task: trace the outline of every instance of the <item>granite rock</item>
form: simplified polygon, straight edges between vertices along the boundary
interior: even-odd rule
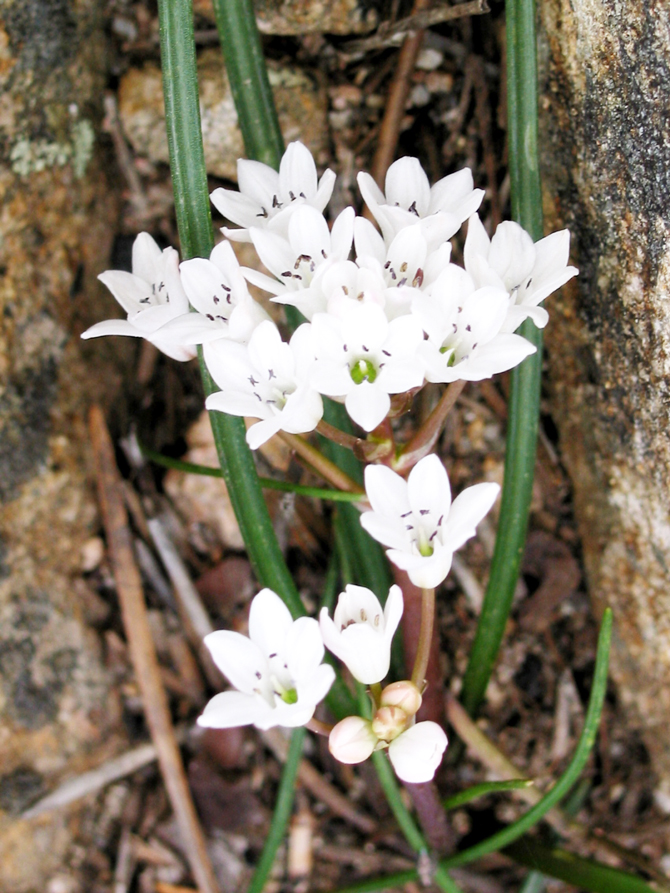
[[[220,51],[210,48],[199,55],[198,64],[201,115],[206,167],[209,174],[236,181],[236,160],[244,155],[244,147],[232,96]],[[306,73],[297,68],[270,66],[269,73],[282,130],[286,143],[300,138],[310,149],[319,163],[325,159],[328,145],[327,110],[327,96],[325,90]],[[122,79],[119,90],[119,112],[124,130],[136,153],[159,162],[168,162],[168,148],[165,128],[161,73],[157,65],[148,63],[142,67],[129,70]]]
[[[614,609],[615,631],[611,669],[624,702],[642,729],[657,772],[670,780],[670,363],[670,121],[667,85],[670,75],[670,11],[660,0],[630,0],[623,19],[617,6],[603,0],[544,0],[539,4],[541,63],[541,142],[547,230],[569,225],[573,236],[573,258],[581,273],[549,306],[553,316],[546,331],[552,381],[552,405],[565,462],[573,481],[575,510],[582,537],[585,565],[594,602],[601,611],[608,604]]]

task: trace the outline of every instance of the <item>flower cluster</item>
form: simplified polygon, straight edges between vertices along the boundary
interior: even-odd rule
[[[367,455],[409,473],[406,478],[385,465],[369,465],[365,471],[367,509],[361,516],[361,526],[387,549],[388,558],[424,591],[424,605],[450,571],[454,552],[469,539],[498,496],[497,484],[476,483],[452,499],[448,474],[437,455],[426,455],[437,435],[427,422],[403,452],[394,446],[390,420],[424,384],[480,380],[516,366],[536,348],[515,330],[526,318],[543,328],[549,317],[540,302],[578,272],[568,264],[569,232],[554,233],[536,243],[517,223],[502,223],[490,239],[477,213],[484,192],[475,189],[469,169],[447,176],[431,187],[417,159],[403,157],[389,168],[383,192],[365,172],[358,175],[360,191],[379,228],[346,207],[329,228],[324,216],[336,176],[327,170],[319,180],[312,156],[301,143],[290,144],[277,172],[256,161],[238,161],[239,193],[217,188],[210,199],[235,228],[223,228],[225,238],[209,256],[181,262],[174,248],[160,249],[147,233],[139,234],[133,247],[132,272],[107,271],[99,277],[127,313],[127,319],[101,322],[84,332],[85,339],[111,333],[143,337],[177,360],[191,359],[199,345],[210,374],[221,390],[207,397],[207,408],[258,420],[247,430],[247,441],[254,450],[279,431],[294,435],[312,432],[322,420],[325,396],[343,403],[351,419],[368,434]],[[251,724],[261,729],[315,725],[314,713],[335,680],[335,669],[323,661],[326,648],[346,665],[353,679],[368,687],[373,706],[369,716],[346,716],[329,731],[329,751],[343,763],[357,763],[384,748],[398,776],[406,782],[425,782],[433,777],[448,743],[445,733],[437,723],[415,721],[422,697],[431,630],[423,627],[412,678],[382,685],[390,671],[392,641],[403,614],[402,590],[392,585],[384,607],[369,589],[349,584],[340,595],[332,617],[324,607],[319,617],[294,619],[278,595],[265,588],[251,602],[248,637],[226,630],[211,633],[204,641],[232,688],[213,697],[197,722],[216,729]],[[288,340],[249,291],[248,282],[266,291],[273,301],[297,308],[306,320]],[[251,242],[267,273],[239,267],[231,242]],[[463,267],[452,262],[450,240],[467,220]],[[354,447],[363,443],[322,423],[319,430]]]
[[[113,333],[145,337],[175,359],[190,359],[200,344],[209,370],[220,391],[207,399],[208,408],[260,420],[248,430],[248,444],[255,449],[280,430],[296,435],[313,431],[323,416],[323,395],[343,403],[351,419],[369,434],[388,417],[394,396],[413,392],[427,382],[477,381],[514,367],[536,348],[514,331],[526,317],[543,327],[548,317],[540,302],[577,272],[568,264],[569,232],[554,233],[536,244],[517,223],[504,222],[490,239],[477,214],[484,192],[475,188],[468,168],[446,177],[432,186],[416,158],[402,158],[389,168],[383,193],[367,173],[358,174],[359,188],[380,229],[347,207],[329,228],[323,214],[333,190],[336,175],[328,169],[319,180],[311,152],[298,141],[288,147],[278,172],[256,161],[238,161],[239,193],[219,188],[210,196],[217,209],[239,228],[223,228],[226,240],[215,247],[209,259],[196,258],[179,263],[175,249],[160,250],[148,233],[139,235],[133,248],[133,272],[108,271],[100,276],[127,313],[127,319],[98,323],[83,334],[87,338]],[[273,301],[296,307],[307,320],[286,342],[263,308],[250,295],[247,282],[267,291]],[[240,267],[229,240],[252,242],[268,274]],[[451,262],[451,239],[468,220],[463,267]]]

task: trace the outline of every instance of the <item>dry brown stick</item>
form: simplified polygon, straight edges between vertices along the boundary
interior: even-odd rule
[[[447,694],[445,706],[447,717],[461,738],[482,763],[501,780],[514,779],[522,779],[526,777],[495,745],[478,727],[453,695]],[[670,890],[667,877],[644,855],[628,849],[589,828],[570,816],[561,807],[555,807],[543,816],[545,820],[561,834],[569,839],[590,843],[604,851],[625,860],[650,875],[664,891]],[[510,793],[534,806],[542,797],[542,793],[533,787],[520,788]]]
[[[390,86],[383,118],[379,130],[377,148],[372,162],[371,175],[382,190],[387,170],[393,161],[410,86],[410,80],[414,69],[417,56],[423,42],[424,30],[418,30],[407,33],[399,54],[395,73]],[[429,4],[429,0],[415,0],[413,14],[421,13]]]
[[[419,29],[424,30],[435,25],[466,16],[486,13],[490,11],[486,0],[471,0],[471,2],[462,3],[452,6],[440,6],[420,12],[399,20],[394,23],[382,23],[376,33],[369,37],[350,41],[339,47],[339,51],[349,55],[358,55],[372,50],[379,49],[399,43],[403,36],[409,32]]]
[[[355,809],[351,802],[323,777],[304,757],[300,762],[298,773],[298,778],[305,787],[309,791],[329,808],[334,814],[339,816],[366,834],[372,834],[377,828],[376,822],[371,818]],[[277,729],[271,729],[261,733],[264,742],[280,762],[286,762],[288,750],[288,743]]]
[[[91,409],[89,419],[102,517],[130,655],[142,697],[146,719],[156,749],[159,765],[183,840],[191,870],[201,893],[218,893],[218,888],[188,785],[170,716],[167,698],[161,680],[159,666],[150,630],[140,575],[135,560],[123,495],[122,482],[116,466],[113,447],[101,408],[94,405]]]
[[[60,809],[120,779],[128,776],[157,759],[155,744],[148,743],[137,747],[105,762],[93,769],[66,780],[54,790],[29,807],[21,816],[22,819],[31,819],[54,810]],[[178,727],[175,732],[178,743],[184,741],[187,736],[186,727]]]

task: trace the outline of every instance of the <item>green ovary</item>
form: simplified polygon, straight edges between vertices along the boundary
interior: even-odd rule
[[[360,384],[366,380],[370,383],[374,382],[377,376],[377,370],[373,364],[368,360],[362,359],[358,359],[350,369],[350,375],[355,384]]]
[[[293,704],[297,703],[298,697],[296,689],[288,689],[281,694],[281,698],[285,703],[289,704]]]

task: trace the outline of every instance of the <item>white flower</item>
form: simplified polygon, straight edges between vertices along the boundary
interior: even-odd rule
[[[314,315],[311,326],[313,350],[316,360],[310,374],[310,382],[322,394],[336,398],[343,398],[349,416],[366,431],[372,431],[384,420],[390,408],[390,394],[403,393],[421,385],[424,379],[423,365],[418,356],[418,349],[423,337],[420,324],[411,316],[388,321],[381,307],[374,303],[360,303],[354,299],[343,297],[336,302],[330,301],[328,313]]]
[[[222,390],[210,395],[206,401],[206,407],[238,416],[256,417],[261,420],[248,429],[246,439],[251,449],[256,449],[280,430],[295,434],[313,431],[323,414],[322,398],[310,383],[307,372],[312,356],[309,347],[309,324],[298,327],[289,344],[284,343],[274,323],[268,320],[260,323],[251,335],[248,345],[221,339],[207,343],[203,347],[205,362],[214,380]]]
[[[329,618],[327,608],[321,609],[319,621],[324,644],[335,655],[344,662],[352,674],[359,682],[368,685],[380,682],[389,671],[392,640],[403,612],[403,593],[397,585],[391,586],[384,610],[374,594],[367,588],[349,584],[339,596],[333,619]]]
[[[316,620],[309,618],[292,619],[289,610],[275,593],[265,588],[252,600],[249,621],[249,638],[233,631],[215,631],[204,638],[216,665],[236,689],[216,695],[206,706],[198,721],[200,727],[227,728],[251,724],[263,730],[276,726],[294,727],[304,725],[312,718],[316,705],[325,697],[335,678],[334,668],[322,663],[324,648]]]
[[[440,726],[433,722],[427,721],[412,725],[389,742],[378,737],[373,730],[373,723],[358,716],[350,716],[335,725],[329,736],[329,750],[338,761],[349,764],[356,764],[365,760],[376,750],[388,746],[388,754],[394,769],[399,778],[408,783],[417,783],[431,781],[441,761],[448,742],[446,734]]]
[[[440,764],[448,742],[445,732],[437,723],[426,721],[413,725],[390,743],[388,750],[390,760],[396,773],[400,779],[408,783],[419,783],[431,780]]]
[[[222,215],[244,229],[238,230],[222,229],[227,238],[239,241],[250,241],[249,228],[271,224],[284,234],[291,211],[302,204],[309,204],[322,213],[330,198],[336,177],[333,171],[327,169],[317,184],[316,166],[310,151],[300,141],[289,144],[281,160],[279,172],[260,162],[243,159],[237,160],[239,192],[218,188],[210,196],[212,202]]]
[[[426,218],[436,214],[443,215],[448,233],[444,238],[450,238],[459,228],[462,222],[477,210],[484,195],[484,190],[474,190],[471,171],[467,168],[441,179],[431,189],[428,178],[417,158],[403,157],[389,167],[386,177],[384,194],[369,174],[362,172],[358,174],[359,188],[368,207],[380,226],[384,239],[390,243],[400,230],[417,222],[415,218]]]
[[[579,272],[576,268],[568,265],[570,237],[568,229],[553,233],[535,243],[527,232],[515,222],[507,221],[499,225],[492,239],[489,238],[477,214],[470,217],[464,251],[465,267],[478,285],[494,285],[505,288],[511,298],[507,316],[502,328],[502,332],[513,332],[527,318],[531,318],[540,329],[549,321],[547,311],[538,305],[550,294],[563,285]]]
[[[189,313],[189,303],[179,278],[179,254],[174,248],[167,248],[162,251],[150,235],[144,231],[138,235],[134,242],[132,252],[132,274],[125,271],[105,271],[97,277],[107,286],[127,314],[127,320],[113,319],[97,323],[84,332],[81,337],[86,339],[107,335],[122,335],[145,338],[166,354],[176,360],[187,361],[197,354],[193,348],[173,343],[172,339],[162,339],[160,330],[168,323]]]
[[[333,265],[348,258],[352,244],[355,213],[353,208],[345,208],[336,219],[331,232],[322,214],[308,204],[296,207],[289,220],[287,238],[283,237],[267,229],[251,228],[250,234],[260,259],[276,279],[251,269],[243,270],[249,281],[274,295],[273,300],[295,306],[309,319],[317,312],[325,310],[327,298],[320,286],[324,273]]]
[[[195,258],[181,263],[180,268],[182,285],[192,306],[198,312],[192,312],[171,322],[161,330],[161,336],[172,339],[181,344],[199,344],[225,337],[240,342],[247,342],[257,325],[270,317],[250,295],[231,244],[224,240],[214,248],[209,259]]]
[[[458,380],[478,381],[514,367],[537,350],[528,340],[518,335],[502,333],[501,329],[508,313],[509,299],[507,292],[500,287],[487,286],[477,289],[470,275],[455,264],[450,264],[440,275],[428,293],[417,294],[412,303],[412,312],[420,322],[429,339],[420,346],[420,354],[426,366],[426,380],[433,382],[450,382]]]
[[[445,267],[449,264],[451,245],[446,239],[439,239],[437,247],[432,247],[426,233],[427,227],[417,224],[403,228],[388,246],[369,220],[358,217],[354,224],[354,236],[358,265],[375,273],[385,284],[383,306],[388,319],[392,319],[410,312],[412,300],[420,289],[429,287]]]
[[[445,579],[450,569],[453,553],[475,534],[477,525],[491,508],[499,491],[498,484],[483,483],[467,488],[452,502],[448,476],[439,458],[433,454],[419,461],[410,473],[407,481],[385,466],[368,466],[365,471],[366,492],[373,510],[361,515],[361,524],[370,535],[389,548],[387,554],[390,560],[408,573],[411,581],[418,587],[434,588]]]

